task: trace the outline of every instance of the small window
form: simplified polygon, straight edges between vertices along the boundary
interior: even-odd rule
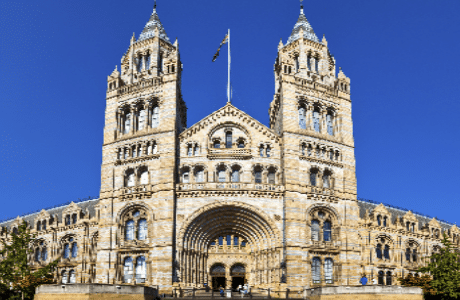
[[[188,148],[187,154],[188,156],[192,156],[193,154],[193,152],[192,145],[189,145]]]
[[[226,148],[232,148],[232,132],[230,131],[226,133]]]
[[[159,108],[160,107],[156,106],[153,108],[152,119],[152,128],[155,128],[159,126]]]
[[[133,146],[132,149],[132,156],[133,158],[137,157],[137,151],[136,146]]]
[[[387,218],[386,215],[383,219],[383,227],[387,227]]]
[[[378,217],[377,215],[377,220],[378,226],[381,226],[381,221],[382,217],[379,215]]]
[[[124,261],[124,274],[123,278],[125,283],[131,283],[132,278],[133,274],[133,261],[131,257],[126,257]]]
[[[135,184],[135,177],[134,172],[130,172],[129,174],[128,172],[127,179],[127,187],[133,187]]]
[[[378,284],[380,285],[384,285],[384,273],[383,271],[379,271],[378,274]]]
[[[220,143],[217,139],[214,143],[214,148],[220,148]]]
[[[313,283],[321,283],[321,263],[319,258],[318,257],[314,257],[312,260],[312,279]]]
[[[64,269],[64,272],[63,270],[61,274],[62,278],[62,282],[63,284],[67,284],[67,273]]]
[[[325,172],[323,176],[323,187],[326,188],[330,188],[330,174],[327,172]]]
[[[412,261],[415,262],[417,262],[417,249],[413,249],[412,257]]]
[[[268,146],[267,145],[266,152],[266,157],[270,157],[271,152],[271,148]]]
[[[189,172],[187,171],[183,173],[183,183],[188,183],[190,182],[189,177]]]
[[[384,250],[384,255],[385,259],[390,259],[390,247],[387,245],[385,245]]]
[[[40,261],[41,255],[40,248],[36,248],[35,251],[35,261],[38,262]]]
[[[232,172],[232,177],[231,175],[232,182],[239,182],[240,180],[240,178],[239,169],[233,169]]]
[[[136,278],[136,283],[144,283],[146,278],[146,264],[145,257],[143,256],[139,256],[136,260],[136,272],[135,276]]]
[[[381,244],[377,244],[376,249],[376,254],[377,258],[382,259],[382,248]]]
[[[238,148],[244,148],[245,147],[244,140],[239,140],[238,144]]]
[[[305,153],[305,147],[306,149],[305,144],[302,144],[301,147],[301,155],[303,155],[304,157]]]
[[[299,115],[299,127],[302,129],[306,129],[306,111],[304,107],[300,107],[298,111]]]
[[[69,258],[70,254],[70,247],[68,243],[67,242],[64,246],[64,258],[67,258],[65,259]]]
[[[129,113],[128,112],[125,116],[124,129],[124,133],[127,134],[130,132],[131,126],[131,114]]]
[[[386,285],[392,285],[392,275],[391,271],[387,271],[386,276],[387,274],[386,279]]]
[[[204,182],[204,170],[202,169],[200,169],[196,171],[196,182],[200,183],[203,182]]]
[[[311,237],[313,241],[319,241],[320,229],[320,224],[318,220],[313,220],[311,223]]]
[[[147,236],[147,223],[146,219],[140,219],[138,223],[137,238],[139,240],[145,240]]]
[[[316,170],[312,170],[310,173],[310,183],[312,186],[316,186],[317,184],[317,172]]]
[[[69,283],[76,283],[76,275],[74,270],[71,270],[69,273]]]
[[[270,170],[268,174],[268,183],[271,184],[275,184],[275,172],[274,170]]]
[[[239,240],[237,236],[234,236],[234,239],[233,244],[237,246],[238,244],[239,246]]]
[[[331,223],[329,221],[325,221],[323,227],[323,237],[324,241],[331,241]]]
[[[220,182],[224,182],[226,181],[225,170],[219,170],[218,173],[218,181]]]
[[[145,125],[146,117],[146,113],[145,109],[142,109],[139,114],[139,118],[138,122],[139,124],[138,128],[139,130],[143,130],[144,129],[146,124]]]
[[[41,259],[42,261],[46,261],[47,259],[47,249],[48,248],[44,247],[41,252]]]
[[[142,56],[141,56],[137,58],[137,71],[140,72],[142,71],[143,61],[143,60]]]
[[[77,243],[73,243],[72,246],[72,252],[71,250],[72,254],[72,258],[76,258],[77,256],[78,250]]]
[[[199,155],[200,151],[199,152],[200,149],[198,145],[195,145],[194,150],[194,155],[197,156]]]
[[[151,58],[150,54],[146,56],[146,62],[145,69],[148,70],[150,69],[151,59]]]
[[[329,135],[333,135],[333,119],[332,114],[328,113],[326,116],[327,130],[327,131]]]
[[[411,260],[411,250],[412,249],[408,248],[407,247],[405,255],[407,263],[408,262],[412,261]]]
[[[262,183],[262,172],[260,170],[256,170],[255,173],[255,183]]]
[[[145,170],[141,173],[140,182],[141,183],[139,184],[144,185],[148,184],[148,172],[149,171]]]
[[[134,239],[134,225],[135,225],[133,220],[130,220],[126,222],[126,226],[125,229],[126,231],[125,236],[125,240],[130,241]]]
[[[415,223],[412,223],[411,226],[411,232],[415,232]]]
[[[316,132],[320,132],[320,116],[319,112],[315,110],[313,113],[313,123],[314,129]]]
[[[264,153],[264,147],[262,146],[261,145],[259,149],[260,155],[260,157],[263,157]]]
[[[331,258],[327,258],[325,259],[324,270],[325,276],[325,280],[327,284],[332,284],[333,282],[333,261]]]

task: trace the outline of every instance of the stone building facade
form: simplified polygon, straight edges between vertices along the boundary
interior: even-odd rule
[[[174,286],[235,285],[247,282],[252,286],[297,289],[317,285],[355,285],[363,272],[378,279],[381,284],[396,284],[394,278],[415,271],[427,256],[438,249],[444,231],[458,247],[460,232],[455,225],[402,210],[357,199],[353,130],[351,111],[350,80],[341,70],[337,73],[335,60],[329,51],[326,39],[318,39],[302,10],[287,43],[280,42],[274,66],[275,78],[275,93],[269,108],[270,128],[264,125],[230,103],[187,128],[187,108],[181,94],[181,64],[178,41],[170,41],[155,9],[138,40],[133,36],[120,68],[108,76],[100,195],[99,199],[75,203],[4,222],[0,238],[8,240],[21,221],[26,221],[37,236],[31,264],[36,267],[59,257],[58,280],[69,283],[133,283],[159,286],[165,292]]]

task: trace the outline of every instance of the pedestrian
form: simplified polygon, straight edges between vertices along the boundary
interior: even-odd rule
[[[377,279],[375,278],[373,278],[372,281],[373,285],[377,285],[378,283]]]
[[[362,285],[366,285],[368,281],[367,277],[366,279],[366,274],[363,274],[362,278],[361,278],[360,282]]]
[[[221,297],[224,297],[224,290],[222,286],[219,287],[220,292],[219,290]]]

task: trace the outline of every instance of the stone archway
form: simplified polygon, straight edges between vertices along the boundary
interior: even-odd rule
[[[230,202],[232,203],[215,203],[202,208],[190,216],[179,233],[178,238],[177,267],[178,281],[187,285],[195,285],[212,284],[211,267],[217,264],[225,266],[226,287],[232,286],[231,267],[237,264],[245,267],[244,279],[252,286],[270,286],[279,283],[281,277],[282,245],[279,231],[275,224],[267,215],[253,207],[243,203]]]

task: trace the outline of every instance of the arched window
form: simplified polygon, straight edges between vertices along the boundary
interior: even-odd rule
[[[194,150],[194,155],[197,156],[198,156],[200,151],[198,150],[200,150],[199,145],[195,145]]]
[[[232,148],[232,133],[233,132],[230,131],[226,132],[226,148]]]
[[[138,127],[139,130],[143,130],[145,128],[146,122],[145,123],[146,119],[146,113],[145,109],[143,109],[139,112]]]
[[[316,132],[320,132],[320,115],[319,111],[315,110],[313,113],[313,127]]]
[[[384,273],[383,271],[379,271],[378,274],[378,284],[380,285],[384,285]]]
[[[140,183],[141,185],[145,185],[148,184],[149,180],[148,175],[148,170],[143,170],[141,173],[140,179]]]
[[[271,151],[271,150],[270,146],[267,146],[266,151],[266,157],[270,157]]]
[[[159,108],[160,107],[157,106],[153,107],[152,114],[152,128],[155,128],[159,126]]]
[[[406,230],[409,231],[410,229],[410,222],[406,222]]]
[[[146,266],[145,257],[143,256],[139,256],[136,260],[136,276],[135,274],[136,279],[136,283],[144,283],[146,278]]]
[[[187,169],[189,168],[185,169],[182,176],[183,180],[182,179],[183,183],[188,183],[190,182],[190,178],[189,169]]]
[[[62,282],[63,284],[67,284],[67,273],[64,269],[61,273],[62,278]]]
[[[35,261],[38,262],[40,261],[41,255],[40,248],[36,248],[35,251]]]
[[[315,61],[315,69],[316,73],[319,73],[319,58],[316,58]]]
[[[69,273],[69,283],[76,283],[76,275],[74,270],[71,270]]]
[[[386,215],[383,219],[383,227],[387,227],[387,218]]]
[[[138,226],[137,235],[138,235],[137,239],[140,240],[145,240],[147,236],[147,220],[145,219],[140,219],[138,222]]]
[[[333,282],[333,260],[330,258],[326,258],[325,261],[324,271],[325,275],[325,280],[327,284],[332,284]]]
[[[300,71],[299,61],[299,57],[297,55],[295,58],[295,64],[296,70],[295,68],[296,72],[298,72]]]
[[[333,135],[333,117],[331,113],[329,113],[326,115],[327,131],[329,135]]]
[[[415,223],[412,223],[411,226],[411,232],[415,232]]]
[[[389,245],[385,245],[384,250],[384,255],[385,259],[390,259],[390,249]]]
[[[264,146],[262,146],[264,145],[260,146],[259,151],[260,157],[263,157],[264,153]]]
[[[238,142],[238,148],[244,148],[245,146],[244,140],[240,139]]]
[[[193,146],[192,145],[188,145],[187,151],[187,155],[189,156],[193,156]]]
[[[131,283],[133,274],[133,261],[131,257],[126,257],[124,261],[124,280],[122,280],[126,283]]]
[[[69,258],[70,254],[70,247],[68,243],[67,242],[64,246],[64,258],[67,259]]]
[[[130,170],[132,171],[129,171],[127,175],[126,186],[129,187],[133,187],[135,184],[135,178],[134,171]]]
[[[200,183],[203,182],[204,182],[204,170],[201,168],[199,168],[196,172],[196,182]]]
[[[312,220],[311,225],[311,237],[313,241],[319,241],[320,229],[320,224],[318,220]]]
[[[131,115],[132,114],[128,113],[125,115],[124,126],[124,133],[127,134],[130,132],[131,126]]]
[[[137,148],[135,144],[133,147],[132,145],[132,156],[133,158],[137,157]]]
[[[262,172],[260,168],[256,168],[254,172],[255,178],[255,183],[262,183]]]
[[[38,221],[37,224],[37,231],[41,231],[41,221]]]
[[[323,227],[323,240],[326,241],[331,241],[331,223],[329,221],[325,221]]]
[[[268,184],[275,184],[276,182],[276,173],[274,169],[272,168],[270,168],[268,174]]]
[[[72,217],[72,224],[76,224],[77,222],[77,214],[73,214]]]
[[[72,258],[76,258],[77,257],[78,249],[77,244],[75,241],[72,245]]]
[[[307,56],[307,66],[308,70],[311,70],[311,56],[309,53]]]
[[[306,129],[306,111],[304,107],[299,107],[298,111],[299,115],[299,127],[302,129]]]
[[[412,257],[412,261],[415,262],[417,262],[417,249],[413,249]]]
[[[377,258],[382,259],[382,248],[381,244],[377,244],[376,249],[376,254]]]
[[[47,228],[46,224],[46,220],[43,220],[42,223],[42,230],[46,230]]]
[[[226,180],[226,178],[225,169],[219,169],[218,172],[218,182],[225,182]]]
[[[321,281],[321,263],[319,258],[318,257],[314,257],[312,260],[312,277],[313,283],[320,283]]]
[[[306,153],[305,152],[305,148],[306,148],[305,144],[302,144],[301,147],[301,155],[303,155],[303,157]]]
[[[391,271],[387,271],[386,276],[386,285],[392,285],[392,275]]]
[[[317,185],[317,172],[318,174],[317,170],[314,169],[310,171],[310,185],[315,186]]]
[[[129,241],[134,239],[134,221],[132,220],[130,220],[126,222],[125,229],[126,230],[125,235],[125,240]]]
[[[329,171],[325,171],[323,175],[323,187],[326,188],[330,188],[330,173]]]
[[[377,215],[377,220],[378,226],[381,226],[381,221],[382,217],[379,215],[378,217]]]
[[[233,182],[239,182],[240,180],[240,171],[239,167],[235,167],[232,169],[231,180]]]

